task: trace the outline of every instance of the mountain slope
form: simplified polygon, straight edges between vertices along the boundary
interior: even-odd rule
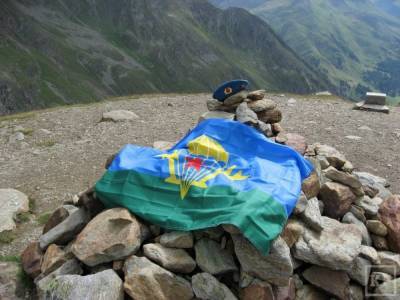
[[[209,91],[222,81],[239,77],[248,78],[256,87],[305,93],[326,87],[328,81],[300,59],[277,37],[269,26],[243,9],[231,9],[224,11],[216,8],[204,0],[125,0],[116,2],[111,0],[2,0],[0,4],[0,33],[2,37],[0,45],[0,114],[67,103],[93,101],[106,96],[153,92],[186,92]]]
[[[378,90],[386,92],[393,97],[400,95],[400,1],[396,0],[327,0],[265,0],[249,5],[248,1],[232,0],[213,0],[212,2],[222,7],[239,6],[248,9],[268,22],[285,42],[291,47],[306,61],[326,74],[335,84],[339,93],[355,98],[362,96],[368,90]]]

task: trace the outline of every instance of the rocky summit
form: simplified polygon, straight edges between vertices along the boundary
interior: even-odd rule
[[[339,149],[323,143],[308,143],[305,137],[284,129],[285,111],[278,98],[270,99],[266,92],[260,91],[242,92],[223,104],[209,98],[207,102],[208,112],[197,114],[200,120],[219,117],[234,119],[258,130],[271,140],[293,148],[313,164],[315,171],[304,183],[296,208],[279,237],[274,241],[268,254],[264,256],[244,237],[238,228],[229,224],[192,232],[170,231],[140,219],[125,208],[105,208],[98,199],[92,188],[71,195],[48,216],[38,237],[25,244],[21,256],[21,263],[24,273],[29,276],[34,286],[29,295],[20,294],[18,262],[1,262],[0,284],[6,285],[8,289],[0,289],[0,299],[21,299],[28,297],[43,299],[159,299],[163,300],[192,299],[233,299],[256,300],[283,299],[287,300],[364,299],[375,294],[377,299],[400,299],[399,195],[392,194],[385,179],[358,169]],[[97,114],[97,123],[104,131],[105,126],[140,126],[141,112],[121,113],[121,107],[116,108],[118,119],[108,123],[110,115],[104,120],[104,111]],[[0,191],[8,207],[16,207],[4,219],[13,221],[26,205],[27,196],[15,190],[5,189]],[[170,147],[173,143],[159,141],[153,146],[162,149]],[[24,224],[9,222],[11,231]]]

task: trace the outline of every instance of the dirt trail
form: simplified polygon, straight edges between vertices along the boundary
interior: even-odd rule
[[[79,107],[64,107],[46,111],[35,112],[22,118],[0,121],[0,188],[15,188],[27,194],[35,203],[30,220],[20,225],[17,231],[17,238],[9,244],[0,244],[0,255],[18,255],[28,242],[37,238],[41,231],[41,226],[38,221],[43,214],[51,211],[78,192],[92,185],[104,171],[103,166],[106,158],[127,143],[151,146],[156,140],[177,141],[191,128],[195,125],[200,115],[206,111],[206,100],[211,96],[203,94],[196,95],[171,95],[142,97],[102,103]],[[363,112],[351,110],[352,104],[336,98],[268,95],[276,101],[284,113],[283,127],[289,131],[304,135],[310,143],[319,141],[336,147],[345,154],[357,169],[367,171],[387,178],[392,185],[392,192],[400,193],[400,108],[393,108],[391,115]],[[117,109],[124,109],[134,111],[140,118],[131,122],[114,123],[110,122],[99,122],[103,112]],[[18,126],[23,127],[26,134],[24,141],[10,142],[10,138]],[[345,136],[359,136],[360,140],[345,138]]]

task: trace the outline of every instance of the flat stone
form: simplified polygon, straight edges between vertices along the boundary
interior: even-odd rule
[[[333,181],[335,181],[343,184],[352,188],[357,189],[361,188],[362,186],[361,182],[354,176],[344,172],[340,171],[333,167],[329,167],[323,171],[324,176],[325,176]]]
[[[275,300],[275,296],[274,293],[273,288],[269,283],[258,280],[256,280],[251,284],[245,288],[240,291],[240,299],[243,300]]]
[[[391,197],[381,204],[379,211],[379,218],[382,223],[386,226],[387,230],[387,238],[390,250],[400,253],[400,195],[396,195]]]
[[[41,250],[45,249],[51,244],[64,245],[71,241],[84,227],[90,219],[89,215],[84,208],[80,208],[71,214],[62,222],[41,236],[39,240]]]
[[[333,219],[325,217],[322,217],[323,230],[319,233],[317,233],[304,225],[304,233],[295,244],[293,248],[294,257],[300,260],[310,263],[330,268],[336,270],[346,270],[350,268],[354,260],[359,255],[362,238],[361,233],[355,225],[351,224],[343,224]]]
[[[357,226],[360,231],[362,235],[362,244],[365,245],[370,246],[372,245],[372,241],[368,231],[364,223],[357,218],[350,212],[349,212],[345,214],[342,219],[342,223],[351,224],[353,224]]]
[[[290,253],[290,249],[283,239],[279,237],[271,244],[270,253],[266,256],[262,255],[246,238],[240,235],[233,235],[232,238],[234,243],[236,255],[243,271],[253,276],[279,286],[286,286],[290,277],[293,273],[293,266]]]
[[[343,167],[347,160],[343,154],[341,153],[336,149],[330,146],[317,143],[316,145],[315,143],[315,150],[317,154],[318,155],[323,156],[328,160],[329,164],[339,170]]]
[[[40,299],[63,299],[67,300],[86,299],[96,299],[119,300],[124,300],[123,286],[123,282],[113,270],[105,270],[107,271],[100,272],[93,275],[82,276],[78,275],[60,275],[49,281],[47,285],[43,286],[43,288]]]
[[[345,137],[345,138],[351,140],[355,141],[359,141],[362,140],[362,137],[358,136],[350,135],[346,136]]]
[[[366,101],[362,101],[355,104],[354,109],[361,110],[369,111],[378,112],[389,114],[390,112],[390,111],[389,107],[385,105],[367,104]]]
[[[196,267],[196,263],[190,255],[186,251],[182,249],[168,248],[160,244],[147,244],[143,246],[143,252],[146,257],[155,262],[166,269],[173,272],[182,273],[191,273]]]
[[[386,282],[376,288],[374,293],[381,296],[374,297],[376,298],[374,299],[381,300],[392,300],[399,299],[400,297],[400,278],[398,278],[391,281],[387,282]]]
[[[63,264],[69,259],[71,258],[65,251],[56,245],[52,244],[47,248],[46,252],[43,257],[43,259],[41,265],[41,273],[45,275],[46,275],[52,272],[58,268]]]
[[[302,155],[304,155],[306,151],[307,147],[307,143],[305,137],[302,136],[298,134],[290,133],[288,133],[286,134],[287,140],[285,143],[286,145],[300,153]]]
[[[267,137],[273,137],[273,133],[272,131],[271,124],[267,124],[259,120],[257,123],[256,128],[260,131]]]
[[[170,149],[174,146],[174,143],[166,141],[155,141],[153,144],[153,148],[163,151],[166,151]]]
[[[239,104],[229,105],[225,105],[221,102],[215,99],[209,99],[206,104],[209,111],[223,111],[230,112],[234,113],[236,109]]]
[[[360,257],[356,257],[356,259],[354,260],[352,268],[347,272],[351,279],[352,279],[357,282],[364,287],[368,285],[370,272],[371,272],[371,262],[368,260]]]
[[[225,249],[221,249],[220,244],[214,241],[209,239],[203,238],[196,242],[195,249],[196,257],[196,261],[201,270],[205,272],[209,273],[213,275],[218,275],[226,273],[235,271],[238,269],[234,262],[233,255],[229,251]]]
[[[352,203],[356,200],[356,196],[353,193],[350,188],[346,186],[339,183],[333,182],[326,182],[321,188],[319,195],[324,204],[324,214],[330,217],[335,219],[340,218],[350,210]]]
[[[92,267],[102,263],[123,259],[135,253],[140,248],[141,244],[149,232],[147,228],[143,225],[125,208],[115,208],[104,211],[91,220],[87,226],[78,235],[72,246],[72,251],[76,257],[87,265]]]
[[[379,208],[383,201],[380,197],[371,198],[367,196],[365,196],[357,199],[356,198],[355,204],[359,206],[364,209],[365,213],[367,217],[376,216],[378,213]]]
[[[17,190],[13,189],[0,189],[0,233],[13,230],[17,227],[14,221],[17,215],[21,213],[28,212],[29,210],[29,200],[27,196],[21,192]]]
[[[266,99],[262,99],[264,100],[253,101],[248,103],[248,107],[253,111],[257,113],[260,112],[264,111],[273,110],[277,107],[277,104],[272,100]]]
[[[210,119],[217,119],[234,120],[235,118],[235,114],[227,112],[221,111],[208,111],[210,112],[206,112],[201,115],[198,121],[199,123],[205,120]]]
[[[237,107],[236,114],[236,120],[241,123],[252,125],[257,125],[258,123],[258,119],[257,114],[250,109],[248,107],[247,103],[242,103]]]
[[[38,242],[31,242],[25,249],[22,253],[21,256],[21,260],[22,266],[24,270],[30,277],[34,278],[41,274],[41,263],[43,255]]]
[[[268,124],[278,123],[282,121],[282,112],[278,109],[274,109],[272,110],[267,110],[257,113],[258,119]]]
[[[228,106],[231,105],[242,103],[247,97],[249,93],[245,90],[243,90],[227,98],[223,101],[223,104]]]
[[[211,300],[237,300],[237,299],[227,286],[219,282],[215,277],[208,273],[198,273],[192,277],[192,284],[193,290],[197,298]],[[175,299],[170,299],[173,300]]]
[[[124,270],[125,278],[124,289],[127,294],[134,299],[147,300],[189,300],[194,297],[191,285],[188,281],[166,270],[144,257],[130,256],[125,262]]]
[[[399,253],[395,253],[388,251],[378,251],[378,255],[382,264],[379,267],[379,271],[384,272],[393,276],[397,277],[400,273],[400,255]]]
[[[388,230],[387,228],[381,221],[377,220],[367,220],[366,223],[367,229],[373,234],[384,237],[388,234]]]
[[[254,101],[259,100],[265,99],[264,98],[266,94],[266,90],[254,90],[256,91],[252,91],[248,93],[247,98]]]
[[[174,231],[163,234],[160,239],[160,244],[166,247],[175,248],[193,248],[193,234],[189,231],[190,232],[177,231]]]
[[[323,230],[322,223],[321,214],[320,212],[318,199],[315,197],[308,200],[308,204],[305,210],[301,216],[302,220],[311,228],[316,231],[319,232]]]
[[[125,110],[113,110],[115,111],[105,112],[103,114],[102,120],[103,122],[107,121],[120,122],[127,121],[129,121],[140,118],[133,112]]]
[[[314,197],[317,197],[319,193],[321,187],[319,178],[317,173],[314,170],[308,178],[303,181],[302,186],[302,190],[308,199],[310,199]]]
[[[336,296],[340,299],[349,299],[349,293],[350,279],[347,274],[343,271],[338,271],[332,270],[318,266],[313,266],[302,273],[305,279],[314,285]]]

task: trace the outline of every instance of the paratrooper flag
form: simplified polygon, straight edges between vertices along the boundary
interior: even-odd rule
[[[312,170],[312,165],[293,149],[273,142],[255,129],[235,121],[216,119],[210,119],[202,122],[171,149],[167,151],[162,151],[151,148],[132,145],[125,146],[115,158],[105,174],[96,184],[96,194],[107,207],[121,206],[128,208],[131,212],[148,221],[167,229],[184,231],[202,229],[225,224],[232,224],[238,227],[247,238],[264,254],[268,253],[270,244],[281,232],[299,197],[302,181],[307,178]]]

